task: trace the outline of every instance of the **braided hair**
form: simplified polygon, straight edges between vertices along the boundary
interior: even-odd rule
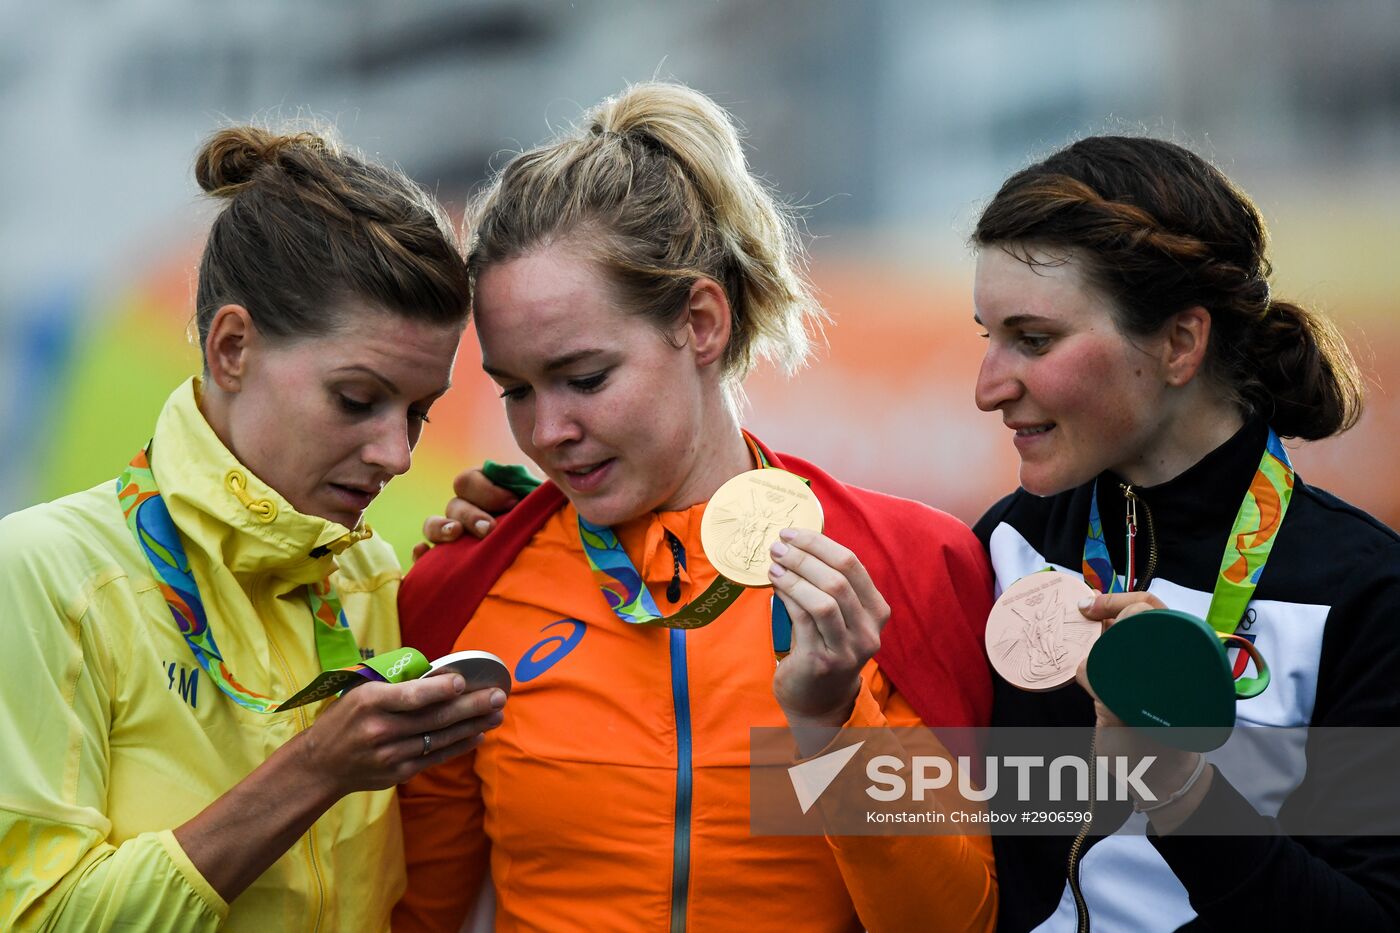
[[[365,161],[322,136],[307,132],[279,135],[253,126],[224,128],[207,141],[196,159],[195,176],[202,190],[227,202],[214,222],[200,263],[195,315],[203,347],[215,312],[225,304],[245,306],[260,332],[270,339],[325,335],[337,326],[340,304],[352,297],[399,316],[440,324],[465,323],[470,306],[470,284],[458,236],[435,201],[401,172]]]
[[[1246,413],[1265,418],[1281,436],[1318,439],[1346,431],[1359,419],[1363,402],[1362,376],[1336,326],[1321,314],[1271,295],[1266,224],[1250,198],[1203,158],[1173,143],[1150,138],[1099,136],[1083,139],[1008,178],[981,215],[971,239],[977,248],[998,246],[1030,264],[1040,261],[1029,247],[1071,251],[1083,266],[1087,280],[1112,300],[1121,332],[1141,336],[1157,333],[1173,314],[1197,305],[1212,315],[1206,370]]]

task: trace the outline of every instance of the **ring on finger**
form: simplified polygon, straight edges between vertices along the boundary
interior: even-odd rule
[[[422,733],[423,748],[420,756],[427,756],[431,750],[431,738],[430,733]]]

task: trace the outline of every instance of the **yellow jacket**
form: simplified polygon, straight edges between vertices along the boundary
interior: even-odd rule
[[[343,799],[231,905],[220,899],[187,858],[170,831],[198,813],[312,721],[325,703],[265,716],[236,706],[202,671],[177,627],[118,505],[114,481],[0,519],[0,880],[0,930],[383,930],[403,887],[401,830],[392,791],[354,794]],[[181,535],[216,638],[229,668],[248,689],[276,697],[289,697],[320,670],[304,586],[331,571],[362,654],[399,646],[395,604],[401,570],[390,548],[380,540],[361,540],[339,524],[303,515],[243,467],[221,443],[196,405],[197,379],[175,390],[157,421],[152,458],[155,477]],[[253,499],[271,501],[276,515],[265,523],[226,485],[235,473]],[[344,552],[313,559],[308,552],[322,544]]]

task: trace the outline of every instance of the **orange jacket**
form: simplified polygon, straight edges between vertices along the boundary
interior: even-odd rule
[[[476,751],[421,775],[401,790],[410,886],[394,917],[395,930],[457,930],[488,868],[496,888],[498,929],[725,930],[734,928],[824,930],[986,929],[995,921],[995,886],[989,842],[985,837],[915,836],[842,837],[752,836],[749,829],[749,728],[786,724],[772,693],[771,590],[747,591],[715,624],[690,632],[624,624],[613,614],[597,587],[579,542],[576,511],[566,506],[551,513],[493,585],[451,647],[486,649],[506,659],[517,679],[504,724]],[[646,516],[615,529],[663,611],[695,596],[716,577],[698,542],[703,504],[680,512]],[[951,555],[940,572],[965,572],[968,585],[989,591],[981,549],[964,526],[923,506],[855,490],[871,511],[917,512],[927,539],[901,542],[911,555]],[[452,548],[436,549],[408,577],[399,602],[407,642],[452,618],[454,581],[472,561]],[[873,660],[865,670],[850,726],[917,725],[921,720]],[[958,695],[942,725],[985,724],[985,663],[950,666],[982,673],[982,682],[944,684],[943,690]],[[960,605],[946,598],[918,608],[945,636],[944,649],[965,654],[974,624],[953,616]],[[878,557],[867,567],[894,609],[890,626],[914,624],[881,578],[897,570]],[[686,559],[679,603],[665,598],[676,569],[666,530],[682,543]],[[435,654],[445,645],[422,643]]]

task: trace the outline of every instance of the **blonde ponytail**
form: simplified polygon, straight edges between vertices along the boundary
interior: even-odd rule
[[[735,126],[726,112],[701,93],[677,84],[653,82],[633,86],[591,109],[572,133],[512,158],[478,200],[469,264],[474,277],[490,264],[515,258],[539,247],[567,239],[600,263],[617,285],[629,307],[669,330],[697,278],[711,278],[725,289],[733,317],[731,338],[721,364],[727,382],[737,386],[760,359],[770,359],[791,373],[809,355],[811,334],[826,317],[804,278],[805,254],[789,213],[749,171]]]

